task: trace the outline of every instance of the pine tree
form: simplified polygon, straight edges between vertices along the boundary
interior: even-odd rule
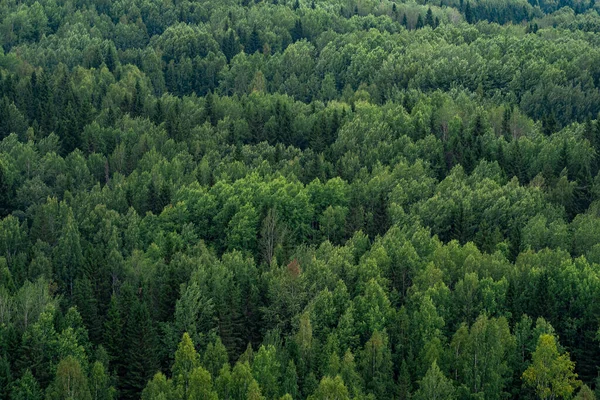
[[[213,389],[212,381],[210,373],[201,367],[196,367],[191,373],[189,379],[189,387],[187,400],[218,400],[217,393]]]
[[[341,377],[339,375],[333,378],[327,376],[322,379],[317,389],[314,394],[308,397],[308,400],[327,400],[331,399],[342,400],[350,400],[349,392],[344,383]]]
[[[159,215],[162,210],[159,199],[158,191],[155,184],[154,179],[150,179],[148,186],[148,191],[146,203],[146,210],[151,212],[156,215]]]
[[[389,348],[387,334],[375,331],[369,340],[365,345],[364,349],[361,354],[360,364],[363,378],[368,392],[374,394],[376,398],[385,398],[387,394],[393,390],[393,373],[391,355]]]
[[[422,16],[419,14],[415,28],[418,29],[420,29],[424,27],[424,24]]]
[[[9,398],[10,390],[12,383],[12,375],[10,362],[8,357],[0,355],[0,399],[5,400]]]
[[[451,381],[447,378],[444,375],[438,366],[436,361],[434,361],[423,379],[419,383],[419,390],[415,393],[414,400],[452,400],[457,398],[455,389]]]
[[[122,398],[127,399],[137,399],[146,384],[158,370],[157,353],[158,351],[156,334],[146,306],[143,302],[136,300],[132,306],[125,328],[124,339],[124,371],[120,384],[121,388]]]
[[[113,45],[112,43],[107,46],[105,59],[105,63],[110,72],[114,72],[118,64],[118,57],[114,44]]]
[[[473,18],[471,6],[469,1],[467,1],[465,9],[465,18],[466,22],[470,24],[473,23]]]
[[[95,361],[91,368],[89,382],[89,388],[92,400],[113,400],[116,396],[116,390],[111,386],[110,377],[106,370],[105,366],[100,361]]]
[[[512,108],[507,105],[506,105],[504,109],[502,122],[501,129],[502,134],[507,138],[511,137],[510,121],[512,114]]]
[[[426,14],[425,20],[425,24],[430,27],[435,28],[435,22],[434,20],[432,11],[430,7],[429,7]]]
[[[160,189],[158,195],[158,209],[161,210],[161,211],[171,203],[171,189],[169,183],[163,181],[163,182],[160,187]]]
[[[408,368],[408,364],[405,359],[403,359],[401,365],[398,380],[399,392],[401,400],[407,400],[411,398],[411,378],[410,373]]]
[[[235,55],[239,52],[239,45],[236,38],[234,31],[230,28],[223,41],[222,46],[222,50],[227,59],[227,62],[230,62]]]
[[[251,32],[246,48],[246,53],[249,54],[253,54],[257,52],[257,51],[261,51],[263,46],[259,36],[258,32],[255,27]]]
[[[4,161],[0,159],[0,218],[2,218],[9,214],[11,210],[11,206],[10,204],[13,197],[11,193],[12,192],[11,187],[9,183],[9,179],[7,175],[7,168]]]
[[[276,349],[272,344],[267,346],[261,346],[261,347],[255,356],[252,366],[253,375],[267,398],[277,398],[280,390],[279,386],[280,380],[280,364],[277,358]]]
[[[172,375],[175,386],[185,398],[187,398],[190,386],[191,373],[200,366],[200,358],[195,349],[192,341],[188,333],[184,333],[181,341],[175,354],[175,360],[172,369]]]
[[[138,116],[142,115],[144,108],[144,103],[143,94],[139,80],[136,80],[135,88],[133,93],[133,97],[131,107],[131,114],[134,116]]]
[[[295,42],[302,39],[304,36],[304,31],[301,19],[297,18],[299,19],[296,19],[295,24],[290,33],[292,38],[292,41]]]
[[[160,98],[158,98],[155,104],[154,114],[153,117],[154,123],[158,125],[162,123],[164,119],[164,112],[162,102]]]
[[[205,96],[204,111],[204,116],[205,120],[209,122],[210,124],[214,126],[216,125],[216,121],[214,109],[214,98],[212,92],[210,92]]]
[[[295,364],[293,360],[290,360],[286,368],[282,381],[282,392],[291,395],[293,399],[299,398],[300,393],[298,385],[298,378]]]
[[[90,336],[92,342],[96,343],[99,341],[101,334],[101,321],[98,314],[97,300],[94,295],[91,282],[86,276],[75,280],[74,291],[74,304],[76,305]]]
[[[81,271],[80,270],[84,264],[79,231],[75,219],[71,210],[69,209],[67,215],[57,247],[55,249],[54,259],[58,284],[69,297],[73,297],[75,279]]]
[[[228,359],[229,360],[227,351],[225,347],[222,343],[220,338],[216,337],[213,343],[209,343],[203,357],[202,363],[205,368],[210,372],[212,376],[216,378],[223,365],[228,363]]]
[[[15,381],[11,388],[10,393],[10,400],[41,400],[44,398],[43,393],[38,383],[34,377],[29,369],[27,369],[21,378]]]
[[[543,118],[542,119],[542,123],[543,133],[548,136],[552,135],[554,133],[558,130],[558,122],[555,115],[554,111],[552,111],[548,114],[545,114]]]

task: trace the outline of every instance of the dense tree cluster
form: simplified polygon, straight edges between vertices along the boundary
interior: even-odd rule
[[[0,7],[0,400],[227,399],[594,399],[600,389],[600,21],[595,0],[455,0],[404,2],[381,0],[226,0],[157,2],[145,0],[7,0]]]

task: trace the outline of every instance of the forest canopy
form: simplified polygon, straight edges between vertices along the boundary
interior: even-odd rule
[[[600,8],[593,0],[202,0],[7,0],[0,3],[0,400],[163,400],[594,399],[600,395]]]

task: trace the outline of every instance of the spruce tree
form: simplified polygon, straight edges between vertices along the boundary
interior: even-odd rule
[[[435,28],[435,22],[434,20],[432,11],[430,7],[429,7],[426,14],[425,20],[425,24],[433,28]]]
[[[150,315],[146,306],[143,302],[136,300],[131,309],[124,331],[124,371],[120,385],[123,400],[124,399],[137,399],[147,383],[159,369],[157,357],[158,349],[157,338]]]
[[[473,16],[471,6],[469,1],[467,1],[465,9],[465,19],[468,24],[473,23]]]
[[[175,386],[184,397],[187,398],[190,386],[191,373],[200,366],[200,358],[195,349],[192,341],[188,333],[184,333],[181,341],[175,354],[175,360],[172,369],[172,375]]]
[[[113,294],[110,301],[104,325],[103,334],[103,342],[110,359],[110,363],[112,371],[120,372],[122,367],[123,345],[122,339],[123,337],[123,325],[120,308],[117,300],[117,296]]]
[[[258,32],[255,27],[251,32],[246,48],[246,53],[249,54],[253,54],[257,52],[257,51],[261,51],[263,46],[259,36]]]

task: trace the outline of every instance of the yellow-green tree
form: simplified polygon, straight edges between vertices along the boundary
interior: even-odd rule
[[[546,334],[542,334],[538,340],[538,343],[532,357],[532,363],[523,374],[523,380],[525,385],[533,388],[540,399],[544,400],[549,399],[566,398],[570,398],[573,392],[581,383],[577,379],[577,375],[574,371],[575,363],[571,361],[568,353],[560,354],[558,350],[556,340],[554,336]]]

